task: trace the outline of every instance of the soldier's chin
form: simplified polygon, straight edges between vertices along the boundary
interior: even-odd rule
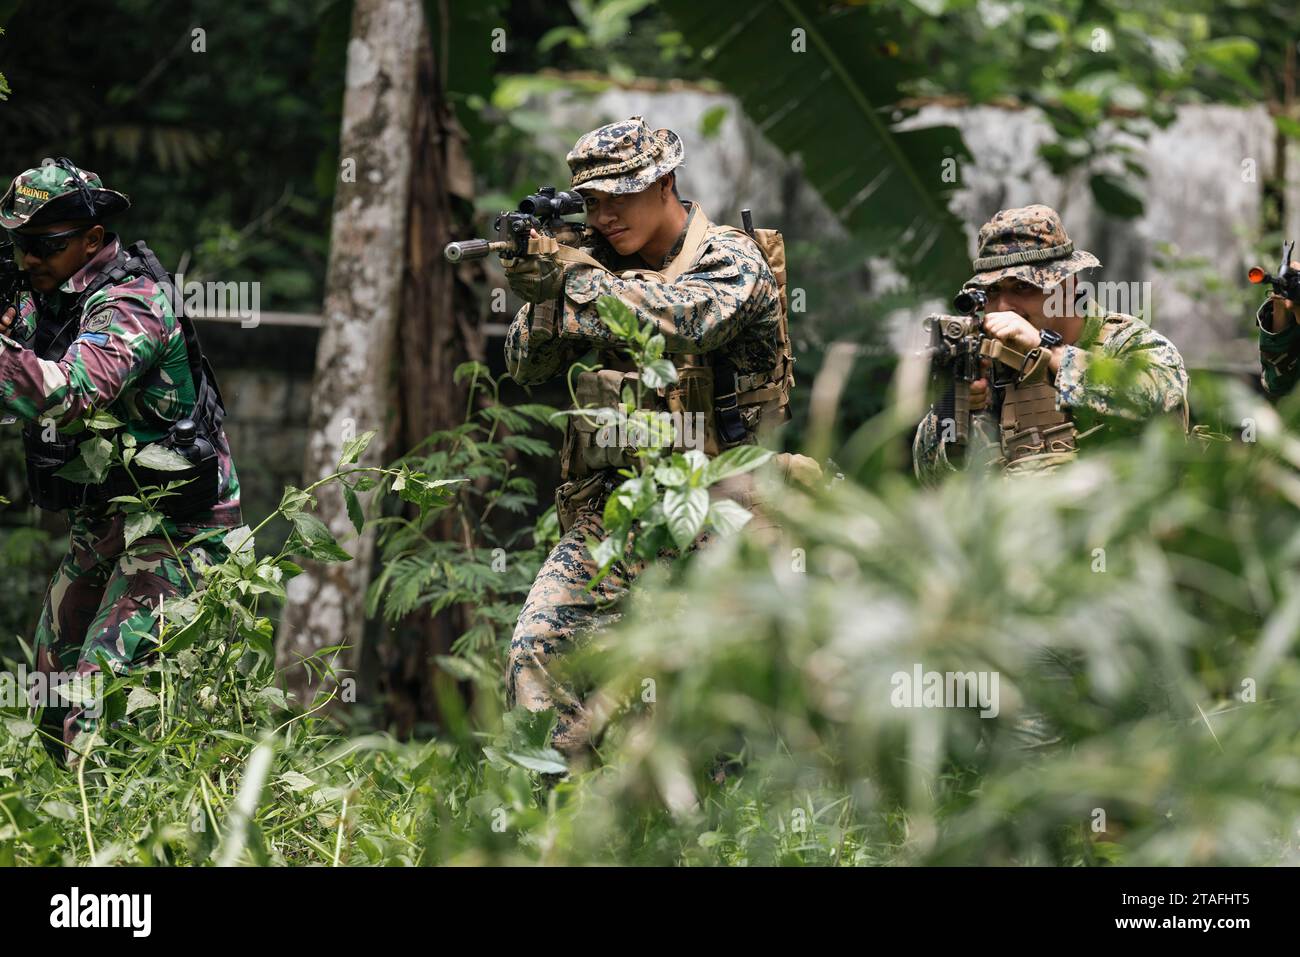
[[[629,255],[635,252],[639,249],[639,245],[635,241],[630,230],[624,230],[611,238],[607,236],[607,240],[620,255]]]
[[[32,289],[43,294],[51,292],[57,288],[58,284],[53,277],[47,276],[31,276],[30,281]]]

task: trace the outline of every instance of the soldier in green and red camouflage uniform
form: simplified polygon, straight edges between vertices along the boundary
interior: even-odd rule
[[[183,595],[202,582],[196,566],[225,558],[224,535],[242,523],[238,482],[221,421],[224,413],[210,373],[190,352],[201,353],[189,321],[177,319],[167,288],[141,268],[140,246],[125,250],[115,234],[105,232],[103,220],[130,207],[126,195],[104,188],[99,176],[62,159],[20,173],[0,201],[0,222],[14,242],[33,289],[0,317],[0,418],[23,419],[30,479],[44,441],[51,450],[87,436],[85,418],[98,411],[112,415],[141,448],[150,443],[172,444],[196,420],[213,479],[190,484],[199,490],[183,506],[170,504],[162,528],[126,546],[122,506],[107,500],[131,480],[118,468],[102,486],[74,486],[61,479],[62,497],[31,489],[36,504],[68,513],[71,544],[49,587],[36,633],[37,667],[41,672],[94,674],[106,663],[114,672],[125,672],[151,650],[159,629],[159,600]],[[80,708],[45,707],[42,727],[69,745],[94,723]]]

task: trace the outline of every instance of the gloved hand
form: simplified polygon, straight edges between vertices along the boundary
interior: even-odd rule
[[[543,303],[552,301],[558,297],[563,288],[564,270],[563,266],[551,256],[540,255],[514,258],[506,267],[506,276],[510,288],[527,303]]]
[[[783,476],[790,481],[797,482],[808,487],[813,487],[822,479],[823,471],[820,465],[815,459],[801,454],[791,453],[778,453],[774,459]]]

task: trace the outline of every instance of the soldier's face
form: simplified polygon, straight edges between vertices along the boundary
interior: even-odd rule
[[[665,205],[660,195],[661,187],[658,183],[638,193],[616,195],[593,190],[583,192],[587,205],[587,222],[605,237],[618,253],[625,256],[639,252],[661,227],[665,213]]]
[[[1048,293],[1032,283],[1011,278],[1006,278],[986,288],[988,299],[986,313],[1001,312],[1013,312],[1028,320],[1036,326],[1042,326],[1046,318],[1045,307],[1048,297]]]
[[[21,266],[29,275],[32,287],[35,291],[45,294],[52,292],[81,269],[103,247],[104,231],[103,226],[71,222],[61,222],[18,231],[20,235],[48,235],[80,230],[65,238],[61,238],[50,244],[64,247],[47,255],[40,255],[40,250],[20,251]]]

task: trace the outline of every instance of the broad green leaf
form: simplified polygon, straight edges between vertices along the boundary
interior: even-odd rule
[[[376,435],[376,431],[370,430],[346,443],[342,452],[339,464],[340,470],[344,465],[355,464]]]
[[[291,516],[295,530],[301,541],[303,548],[312,558],[325,562],[350,560],[353,556],[339,546],[326,525],[313,515],[299,512]]]
[[[708,513],[708,524],[724,535],[733,534],[738,531],[753,518],[752,514],[737,502],[727,499],[721,499],[711,503]]]
[[[410,473],[405,476],[406,480],[400,489],[394,487],[403,500],[428,508],[438,505],[447,505],[452,499],[452,492],[446,487],[468,481],[462,478],[452,479],[442,479],[431,481],[422,473]]]
[[[752,445],[741,445],[725,451],[713,459],[705,466],[700,482],[702,486],[707,487],[726,478],[752,471],[770,460],[775,453],[760,446]]]
[[[710,461],[703,451],[699,449],[688,449],[682,456],[683,463],[693,477],[697,477],[697,473],[702,473],[708,465]],[[674,454],[674,463],[678,457]]]
[[[6,729],[11,736],[19,740],[24,740],[36,732],[36,726],[29,721],[23,718],[4,718],[4,724]]]
[[[650,362],[641,369],[643,383],[650,389],[659,389],[678,380],[676,368],[670,360],[660,358]]]
[[[540,773],[561,774],[568,772],[568,767],[562,755],[553,748],[508,751],[504,756],[509,760],[528,770]]]
[[[192,468],[191,463],[178,453],[171,449],[155,443],[151,443],[136,453],[135,462],[148,468],[158,471],[183,471]]]
[[[1090,179],[1090,187],[1098,206],[1106,212],[1122,218],[1133,218],[1141,215],[1144,209],[1144,202],[1141,196],[1132,190],[1120,178],[1107,174],[1095,174]]]
[[[91,429],[98,431],[110,431],[123,427],[124,423],[120,421],[106,411],[96,411],[86,422],[87,426]]]
[[[689,479],[689,474],[687,470],[672,464],[664,464],[657,465],[654,472],[654,478],[662,486],[673,488],[686,484]]]
[[[588,548],[593,560],[599,568],[603,568],[622,558],[622,550],[619,543],[612,536],[596,542],[588,540]]]
[[[222,540],[223,545],[231,554],[239,557],[241,564],[247,561],[251,561],[255,554],[255,540],[251,530],[247,525],[242,525],[226,533]]]
[[[126,714],[129,715],[142,709],[160,706],[160,700],[152,691],[144,687],[136,687],[131,691],[126,704]]]
[[[683,550],[689,547],[701,531],[709,508],[709,495],[705,488],[697,487],[688,487],[684,489],[668,489],[665,494],[663,506],[671,536],[678,548]]]
[[[293,486],[285,486],[278,509],[286,513],[301,511],[309,507],[311,496],[306,492]]]
[[[1285,136],[1290,139],[1300,140],[1300,121],[1278,114],[1273,117],[1275,123],[1279,131]]]
[[[317,782],[301,772],[290,770],[281,775],[277,780],[292,791],[297,792],[307,791],[317,787]]]
[[[59,469],[55,474],[71,481],[83,484],[101,483],[108,471],[113,449],[112,442],[97,436],[81,443],[78,456],[71,462]]]
[[[141,538],[146,536],[159,528],[162,523],[162,516],[156,512],[137,512],[126,515],[124,527],[124,536],[125,544],[128,548]]]
[[[886,256],[919,288],[948,296],[969,274],[967,239],[960,222],[948,209],[948,199],[958,183],[941,175],[944,160],[963,162],[970,157],[958,131],[949,125],[900,130],[894,125],[908,117],[904,111],[890,112],[919,73],[906,58],[897,55],[898,44],[881,42],[896,33],[897,14],[892,4],[829,4],[813,0],[755,0],[739,16],[719,16],[717,6],[692,0],[664,0],[658,5],[697,53],[701,68],[735,94],[767,140],[786,153],[802,157],[804,175],[857,240],[862,254]],[[793,48],[793,30],[799,29],[799,48]],[[757,217],[764,212],[755,199]]]
[[[343,490],[344,494],[347,512],[352,523],[359,535],[362,532],[365,521],[361,506],[356,494],[351,487],[344,486]]]
[[[705,139],[712,139],[718,135],[729,111],[728,107],[721,104],[710,108],[701,115],[699,122],[699,129],[701,136]]]
[[[634,313],[625,303],[613,296],[602,296],[597,302],[597,313],[604,324],[619,337],[626,340],[634,339],[637,333],[637,322]]]

